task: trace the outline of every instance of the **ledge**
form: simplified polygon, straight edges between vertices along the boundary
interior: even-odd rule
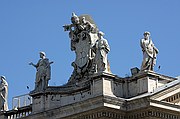
[[[137,74],[127,78],[129,81],[134,81],[132,80],[143,78],[147,76],[156,77],[160,80],[167,80],[165,81],[170,82],[178,79],[176,78],[170,77],[165,75],[159,74],[153,71],[141,71]]]

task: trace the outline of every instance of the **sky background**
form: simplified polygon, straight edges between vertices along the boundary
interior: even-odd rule
[[[39,59],[39,52],[44,51],[49,59],[55,63],[52,66],[52,77],[49,83],[51,85],[59,86],[65,84],[71,75],[73,68],[71,64],[75,59],[75,53],[70,50],[70,40],[68,36],[68,32],[64,32],[63,27],[64,24],[70,24],[71,13],[74,12],[78,15],[85,14],[91,15],[100,30],[104,32],[105,34],[104,38],[108,40],[111,50],[108,55],[112,73],[113,73],[121,77],[124,77],[131,74],[130,69],[134,67],[140,68],[142,60],[142,53],[140,45],[140,40],[143,36],[144,31],[148,31],[151,32],[151,37],[155,45],[159,49],[159,53],[157,57],[157,63],[154,70],[162,74],[174,77],[176,77],[180,75],[180,28],[180,0],[83,0],[37,0],[0,0],[0,57],[1,55],[0,64],[0,75],[6,76],[9,87],[9,95],[8,100],[10,109],[11,109],[12,98],[16,96],[25,94],[30,92],[25,86],[30,86],[30,90],[34,89],[35,76],[36,70],[34,67],[28,65],[29,62],[37,63]],[[158,71],[157,71],[159,64],[162,68]]]

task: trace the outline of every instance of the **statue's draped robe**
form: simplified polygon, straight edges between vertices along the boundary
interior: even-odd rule
[[[104,71],[106,72],[108,70],[107,66],[108,62],[107,58],[107,54],[110,50],[110,48],[106,39],[102,38],[103,39],[99,39],[96,43],[96,50],[95,61],[97,65],[97,70],[98,72],[101,71],[99,72]]]
[[[36,75],[36,88],[46,88],[48,84],[48,80],[50,79],[51,72],[50,74],[51,71],[49,70],[51,70],[49,62],[49,59],[45,58],[46,59],[40,59],[37,64],[36,66],[37,70]]]
[[[141,70],[153,70],[154,66],[156,63],[156,56],[158,51],[156,47],[154,45],[151,39],[149,40],[141,39],[141,40],[140,42],[143,53],[143,61],[141,66]]]

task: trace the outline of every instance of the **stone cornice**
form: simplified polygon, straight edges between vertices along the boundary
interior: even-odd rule
[[[87,85],[83,85],[79,86],[75,85],[77,86],[50,86],[44,91],[36,91],[38,92],[34,91],[30,92],[30,94],[32,97],[41,95],[54,94],[63,94],[61,95],[66,94],[71,94],[76,93],[82,91],[90,90],[90,83],[87,83]]]
[[[166,97],[162,99],[160,99],[161,97],[167,95],[165,94],[169,94],[174,95],[174,93],[179,93],[180,91],[180,83],[176,83],[176,84],[168,86],[166,85],[164,85],[164,89],[162,86],[161,88],[163,89],[157,89],[157,92],[156,89],[154,93],[153,91],[151,94],[151,99],[157,99],[162,100],[166,98],[168,97]]]
[[[159,74],[155,72],[151,71],[142,71],[137,74],[127,78],[129,81],[134,81],[134,80],[143,78],[148,76],[153,77],[159,78],[157,79],[159,80],[166,80],[168,82],[173,81],[178,79],[176,78],[170,77],[165,75]]]
[[[120,81],[120,82],[124,81],[124,78],[122,78],[118,76],[111,73],[102,72],[100,73],[96,73],[90,76],[91,81],[92,80],[101,78],[105,78],[111,80]]]
[[[167,102],[154,100],[150,100],[150,106],[152,106],[161,108],[174,111],[179,112],[180,112],[180,105],[172,104]]]
[[[175,113],[168,110],[158,108],[154,107],[150,107],[146,108],[142,108],[137,110],[129,111],[126,113],[126,119],[138,119],[142,118],[143,119],[149,117],[153,118],[168,119],[179,119],[180,117],[179,113],[177,112]]]

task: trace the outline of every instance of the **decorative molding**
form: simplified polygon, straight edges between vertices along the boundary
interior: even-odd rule
[[[120,113],[109,111],[101,111],[89,114],[77,116],[76,117],[68,118],[69,119],[97,119],[105,117],[107,118],[114,119],[140,119],[140,118],[142,119],[150,117],[158,118],[163,119],[179,119],[180,117],[179,115],[176,115],[174,114],[161,111],[153,110],[148,110],[144,111],[140,111],[135,113],[129,112],[128,112],[124,114],[119,112]]]
[[[85,115],[81,115],[71,119],[97,119],[103,117],[105,117],[113,119],[126,119],[125,116],[125,114],[119,114],[114,112],[108,111],[101,111],[97,112]]]
[[[175,100],[180,100],[180,93],[178,93],[174,95],[166,98],[162,101],[170,102],[177,101]]]
[[[178,114],[174,114],[166,112],[159,110],[155,110],[151,109],[153,110],[139,111],[134,113],[132,112],[133,113],[130,112],[126,114],[126,119],[137,119],[142,118],[143,119],[147,117],[153,117],[163,119],[179,119],[180,117]]]

